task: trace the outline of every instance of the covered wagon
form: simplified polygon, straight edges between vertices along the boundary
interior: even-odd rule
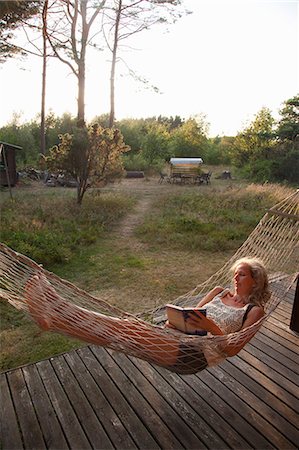
[[[202,158],[170,158],[170,175],[171,179],[175,182],[184,182],[189,181],[193,182],[200,176],[201,172],[201,166],[203,162]]]

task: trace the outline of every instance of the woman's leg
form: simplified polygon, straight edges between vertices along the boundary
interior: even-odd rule
[[[66,334],[94,344],[122,349],[131,354],[164,366],[170,366],[176,363],[179,352],[179,338],[169,335],[163,331],[141,322],[111,317],[90,311],[69,303],[59,296],[42,273],[33,277],[27,284],[25,288],[25,298],[31,315],[41,328]]]

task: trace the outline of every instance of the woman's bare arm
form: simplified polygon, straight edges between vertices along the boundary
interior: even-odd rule
[[[197,329],[199,329],[204,330],[213,334],[214,335],[223,335],[222,331],[219,327],[213,320],[208,318],[199,311],[196,311],[196,316],[192,314],[188,316],[188,324]]]
[[[201,307],[208,303],[217,295],[223,291],[223,287],[219,286],[216,286],[207,294],[200,300],[196,307],[197,308]]]

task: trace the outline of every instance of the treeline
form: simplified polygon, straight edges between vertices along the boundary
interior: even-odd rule
[[[153,169],[160,170],[170,157],[201,157],[206,164],[224,164],[236,167],[239,174],[251,180],[260,182],[273,181],[297,183],[299,178],[299,95],[285,101],[280,111],[280,119],[275,121],[269,109],[264,107],[257,113],[252,122],[235,136],[219,136],[212,138],[208,138],[208,125],[203,117],[184,119],[179,116],[171,117],[165,117],[161,116],[142,119],[125,119],[118,121],[115,125],[122,133],[125,144],[131,148],[130,152],[123,156],[125,168],[129,170],[144,170]],[[17,160],[19,169],[30,166],[38,167],[40,156],[40,124],[38,119],[19,125],[17,116],[8,124],[0,129],[0,140],[21,146],[23,150],[17,152]],[[58,117],[51,113],[46,117],[46,145],[47,151],[59,143],[59,136],[68,133],[73,134],[77,124],[77,119],[68,114]],[[109,114],[94,118],[93,123],[97,123],[107,129],[109,124]]]

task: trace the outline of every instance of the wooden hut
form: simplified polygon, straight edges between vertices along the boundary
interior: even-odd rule
[[[0,186],[15,186],[16,182],[17,182],[18,176],[16,168],[16,156],[15,152],[22,149],[22,147],[12,144],[0,141],[0,147],[1,151],[0,156]]]

